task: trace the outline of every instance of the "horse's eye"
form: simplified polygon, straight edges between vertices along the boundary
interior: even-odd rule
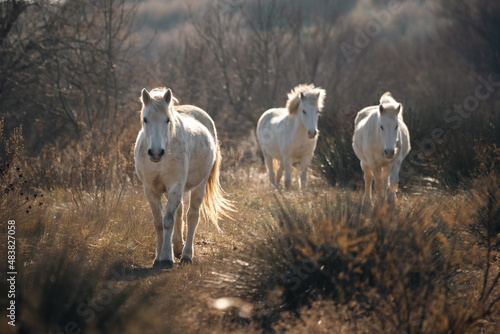
[[[380,126],[381,130],[383,131],[384,130],[383,126]]]
[[[170,121],[169,117],[168,119],[167,117],[166,123],[168,124]]]
[[[398,128],[398,126],[396,124],[395,130],[399,129]]]
[[[306,114],[306,111],[304,110],[302,110],[303,114]]]
[[[146,123],[147,123],[147,119],[145,118],[143,118],[143,122]]]

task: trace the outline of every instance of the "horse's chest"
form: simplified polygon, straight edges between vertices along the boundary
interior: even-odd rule
[[[158,193],[163,193],[167,191],[174,184],[181,182],[186,179],[184,168],[181,168],[182,164],[173,164],[159,163],[159,168],[155,168],[158,166],[155,166],[144,171],[141,178],[143,183],[147,185]]]
[[[315,141],[311,140],[307,140],[309,141],[299,141],[295,142],[291,149],[291,157],[293,161],[300,161],[307,157],[311,154],[315,147]]]

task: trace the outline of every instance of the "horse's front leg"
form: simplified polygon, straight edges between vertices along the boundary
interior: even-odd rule
[[[291,180],[292,164],[291,159],[290,159],[285,156],[283,156],[283,161],[284,175],[285,189],[290,189],[291,185]]]
[[[390,171],[389,182],[388,199],[390,203],[394,203],[396,199],[396,194],[398,190],[399,178],[399,171],[401,163],[400,161],[395,161],[393,165],[391,166]]]
[[[183,203],[184,201],[182,200],[179,205],[179,206],[177,210],[175,222],[172,239],[174,256],[177,258],[180,258],[182,253],[183,241],[184,213],[183,211],[184,207]]]
[[[304,191],[306,187],[307,181],[307,171],[310,163],[312,159],[312,155],[303,161],[302,161],[301,165],[300,188]]]
[[[187,233],[186,242],[182,253],[181,264],[187,264],[191,263],[194,255],[194,238],[197,227],[199,220],[199,216],[200,208],[202,204],[205,194],[206,188],[206,182],[203,182],[191,191],[190,205],[187,216]]]
[[[382,198],[385,199],[386,199],[389,187],[389,178],[390,172],[389,167],[384,167],[382,170],[381,174],[382,186]]]
[[[153,220],[156,233],[157,237],[157,243],[156,254],[154,264],[157,264],[159,260],[159,256],[162,248],[163,240],[163,236],[162,213],[162,208],[161,195],[154,192],[150,189],[144,186],[144,192],[150,206],[153,216]]]
[[[384,183],[382,170],[379,168],[375,168],[371,169],[373,175],[374,181],[374,186],[376,194],[378,197],[383,198],[383,193]]]
[[[371,170],[367,164],[361,163],[361,167],[364,173],[364,180],[365,188],[363,200],[363,204],[370,204],[372,192],[372,185],[374,177],[374,176]]]
[[[165,214],[162,221],[163,225],[163,243],[159,259],[158,265],[162,267],[169,268],[173,268],[173,258],[172,235],[175,222],[176,218],[177,211],[182,201],[183,190],[182,186],[177,184],[170,188],[168,192],[168,200],[166,208]]]

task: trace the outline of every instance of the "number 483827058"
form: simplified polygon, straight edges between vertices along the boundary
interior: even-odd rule
[[[16,250],[15,235],[15,221],[13,220],[9,220],[8,223],[8,258],[9,270],[14,271],[15,269],[15,261],[16,255],[15,248]]]

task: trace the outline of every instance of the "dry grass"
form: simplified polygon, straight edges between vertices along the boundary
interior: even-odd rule
[[[90,333],[174,332],[243,333],[265,332],[372,333],[493,333],[500,324],[498,275],[499,175],[491,173],[475,180],[468,189],[453,193],[443,190],[401,194],[397,207],[368,210],[360,206],[360,192],[326,186],[323,179],[312,177],[309,191],[304,194],[296,190],[281,193],[271,189],[256,150],[250,147],[247,153],[224,152],[223,185],[238,209],[231,220],[220,221],[223,233],[218,233],[208,224],[202,222],[197,232],[194,265],[181,267],[177,263],[172,270],[155,270],[151,268],[156,242],[149,208],[138,183],[120,175],[128,175],[130,166],[121,162],[127,151],[105,161],[106,149],[95,150],[93,155],[84,150],[71,160],[61,160],[51,174],[54,179],[39,178],[40,160],[29,171],[21,158],[7,166],[3,160],[2,188],[11,189],[2,193],[0,230],[4,238],[8,219],[17,219],[18,325],[14,329],[2,322],[1,332],[67,332],[78,329]],[[213,308],[214,299],[233,296],[242,302],[224,310]],[[56,180],[73,179],[84,171],[86,176],[68,187],[43,187],[44,183],[54,185]],[[10,185],[23,172],[28,180],[37,180],[37,187],[20,188],[20,180]],[[25,212],[35,193],[43,195],[43,205]],[[74,165],[71,173],[65,173],[65,163]],[[26,204],[19,192],[30,193]],[[249,307],[250,312],[242,312],[242,307]],[[5,318],[5,308],[0,313]]]

